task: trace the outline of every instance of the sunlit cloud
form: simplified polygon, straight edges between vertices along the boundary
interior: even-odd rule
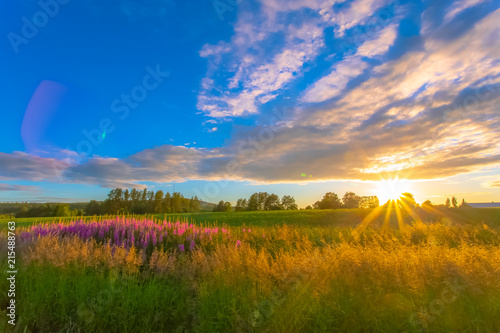
[[[204,135],[215,136],[222,133],[227,120],[242,118],[254,123],[246,127],[234,125],[223,144],[215,148],[193,148],[190,137],[177,142],[186,146],[163,145],[137,151],[122,157],[94,156],[79,160],[75,151],[48,157],[35,151],[29,152],[0,153],[0,180],[22,180],[96,184],[106,187],[122,187],[139,186],[141,182],[166,183],[174,181],[227,179],[255,184],[298,183],[333,181],[378,181],[382,179],[432,180],[483,171],[500,164],[500,109],[500,47],[500,10],[490,1],[465,0],[430,6],[416,20],[408,6],[387,0],[323,1],[270,1],[261,2],[250,10],[250,4],[240,4],[231,37],[203,45],[196,51],[206,64],[206,71],[196,92],[196,108],[206,116],[202,123]],[[270,116],[270,109],[284,102],[290,105],[291,113],[270,131],[266,140],[258,137],[267,127],[260,124]],[[414,20],[415,29],[410,34],[405,29],[405,22]],[[392,6],[384,20],[377,13],[388,5]],[[497,178],[486,181],[490,188],[500,187]],[[477,10],[478,14],[468,18],[460,13]],[[458,29],[450,29],[448,25],[455,23]]]

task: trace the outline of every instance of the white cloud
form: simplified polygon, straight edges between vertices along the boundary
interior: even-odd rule
[[[258,113],[260,105],[264,104],[274,99],[279,91],[284,88],[300,74],[303,65],[317,56],[319,50],[323,45],[323,30],[315,22],[302,24],[299,28],[293,25],[282,26],[286,33],[284,47],[271,58],[248,56],[247,52],[250,48],[259,49],[264,53],[266,47],[259,44],[277,29],[274,25],[267,30],[257,30],[255,26],[248,23],[239,23],[235,29],[236,33],[232,40],[232,53],[229,62],[219,62],[220,54],[215,52],[219,47],[204,46],[202,54],[213,56],[214,60],[209,66],[209,75],[215,75],[220,64],[222,70],[233,73],[224,86],[212,79],[207,78],[203,80],[202,91],[198,97],[198,108],[212,117],[221,117],[238,116]]]
[[[397,26],[394,24],[392,24],[383,29],[378,33],[377,38],[370,40],[366,42],[358,48],[357,53],[359,56],[363,56],[372,58],[379,55],[385,54],[388,50],[390,46],[392,46],[397,36]]]
[[[355,26],[363,23],[373,15],[376,11],[380,9],[384,6],[391,2],[391,0],[354,0],[347,9],[341,11],[332,18],[332,20],[338,27],[336,30],[337,36],[341,37],[344,35],[345,31]]]
[[[451,21],[454,18],[461,12],[466,9],[476,5],[484,1],[482,0],[456,0],[447,8],[446,12],[447,12],[444,18],[444,22],[447,23]]]
[[[340,95],[343,90],[351,79],[363,73],[363,71],[369,66],[357,56],[349,56],[348,58],[334,65],[331,73],[322,78],[313,84],[302,99],[303,102],[315,103],[322,102],[337,96]]]

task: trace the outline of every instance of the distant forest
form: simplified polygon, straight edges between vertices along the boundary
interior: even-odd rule
[[[285,210],[297,210],[298,208],[294,198],[288,194],[281,197],[273,193],[261,192],[252,194],[248,199],[244,198],[238,199],[234,208],[230,202],[221,201],[217,204],[202,201],[196,196],[187,199],[180,192],[164,193],[161,189],[155,192],[150,190],[124,189],[117,188],[110,191],[106,200],[102,201],[92,200],[88,203],[0,203],[0,218],[48,217],[83,216],[125,214],[154,214],[198,212],[202,211],[225,212]],[[359,196],[352,192],[346,192],[341,199],[336,193],[328,192],[322,198],[304,209],[372,209],[380,206],[379,199],[375,196]],[[446,204],[435,207],[468,207],[464,199],[460,205],[456,197],[446,199]],[[403,193],[400,201],[404,201],[405,205],[413,207],[419,206],[411,193]],[[427,199],[421,206],[426,207],[435,206]],[[383,204],[384,208],[390,203]]]
[[[117,188],[110,191],[106,200],[100,202],[93,199],[88,203],[0,203],[0,217],[56,217],[88,215],[86,216],[112,214],[148,214],[171,213],[180,213],[206,211],[211,211],[215,205],[199,200],[197,196],[187,199],[179,192],[169,193],[165,193],[161,190],[155,192],[145,189],[141,191],[136,189],[129,190]]]

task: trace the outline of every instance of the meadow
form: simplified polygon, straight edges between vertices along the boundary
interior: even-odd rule
[[[443,210],[389,213],[383,210],[347,210],[177,214],[169,216],[122,216],[88,217],[70,220],[17,220],[17,238],[18,270],[16,286],[17,324],[14,329],[7,323],[6,310],[8,299],[4,293],[1,297],[0,331],[33,332],[456,332],[500,332],[500,209],[449,209]],[[2,231],[1,263],[6,268],[6,237]],[[8,281],[2,278],[0,285],[2,292],[8,290]]]

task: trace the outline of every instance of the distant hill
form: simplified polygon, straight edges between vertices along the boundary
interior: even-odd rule
[[[204,201],[200,201],[201,211],[211,211],[217,206],[216,204]]]
[[[500,208],[500,203],[492,202],[490,203],[467,203],[468,206],[475,208]]]

